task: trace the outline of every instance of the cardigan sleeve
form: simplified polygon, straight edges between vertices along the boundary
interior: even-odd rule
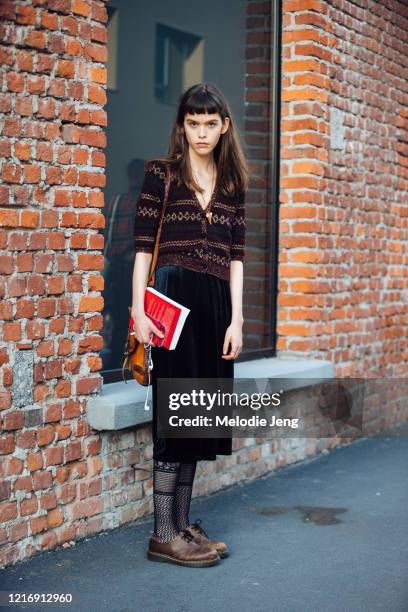
[[[232,222],[232,230],[231,253],[231,261],[235,260],[244,261],[245,257],[246,229],[246,196],[245,192],[241,192],[239,196],[237,207]]]
[[[144,178],[137,204],[134,222],[134,243],[135,253],[140,252],[153,253],[155,241],[161,217],[164,194],[164,173],[163,168],[155,161],[146,163]]]

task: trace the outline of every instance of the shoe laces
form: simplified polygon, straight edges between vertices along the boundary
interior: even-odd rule
[[[180,533],[182,538],[189,542],[194,540],[194,536],[186,529],[182,529]]]
[[[191,523],[191,528],[193,529],[202,535],[203,535],[209,539],[209,537],[202,527],[201,526],[201,519],[197,519],[192,525]]]

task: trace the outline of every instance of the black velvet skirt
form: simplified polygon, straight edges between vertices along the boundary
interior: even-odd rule
[[[215,460],[217,454],[232,455],[232,438],[165,438],[157,436],[157,383],[159,378],[234,378],[234,361],[222,359],[222,354],[225,332],[231,321],[232,308],[229,282],[214,275],[195,271],[174,264],[167,264],[156,268],[154,288],[190,309],[187,318],[175,349],[170,351],[161,347],[153,347],[151,353],[153,362],[152,379],[152,391],[153,407],[152,422],[153,458],[165,461]]]

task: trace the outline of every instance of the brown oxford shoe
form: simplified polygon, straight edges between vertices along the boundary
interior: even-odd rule
[[[196,542],[200,544],[204,544],[205,543],[215,549],[219,553],[220,558],[226,558],[229,554],[227,546],[224,542],[210,539],[206,533],[200,525],[201,521],[200,519],[197,519],[195,523],[188,525],[187,529],[194,537]]]
[[[187,530],[182,530],[176,537],[167,542],[160,542],[155,535],[150,536],[147,553],[147,559],[154,561],[167,562],[185,566],[198,567],[206,567],[216,565],[220,559],[217,551],[206,543],[200,544],[196,542],[194,536]]]

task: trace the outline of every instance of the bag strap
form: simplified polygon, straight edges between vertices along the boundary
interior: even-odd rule
[[[148,286],[152,279],[154,272],[158,256],[158,251],[160,238],[164,216],[167,203],[169,190],[170,186],[170,171],[169,166],[170,165],[166,164],[166,169],[165,186],[163,202],[162,213],[160,222],[158,230],[156,237],[154,250],[153,255],[150,266],[148,281]]]

